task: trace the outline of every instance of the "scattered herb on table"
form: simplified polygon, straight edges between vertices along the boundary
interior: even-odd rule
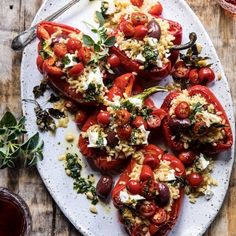
[[[58,102],[60,99],[60,97],[55,95],[55,94],[52,93],[50,96],[50,99],[49,97],[48,102],[53,103]]]
[[[42,80],[40,84],[41,85],[36,86],[33,88],[33,92],[35,99],[39,98],[39,97],[44,95],[44,94],[47,89],[47,82],[46,80]]]
[[[44,145],[43,141],[39,138],[39,134],[37,133],[30,138],[24,142],[23,141],[24,136],[27,132],[25,128],[25,122],[26,120],[24,116],[18,120],[15,117],[11,112],[6,112],[0,121],[0,168],[13,167],[15,166],[15,161],[20,157],[24,157],[26,166],[30,166],[35,165],[38,160],[42,160],[43,158],[42,150]]]

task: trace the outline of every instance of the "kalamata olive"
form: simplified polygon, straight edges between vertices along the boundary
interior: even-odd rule
[[[155,39],[159,40],[161,36],[161,28],[159,24],[158,24],[156,20],[152,19],[154,20],[152,20],[147,24],[148,32],[148,36],[153,38],[157,38]]]
[[[183,132],[189,129],[191,125],[191,123],[189,119],[180,119],[174,118],[169,120],[169,125],[172,131],[177,132],[183,131],[181,132]]]
[[[113,182],[113,181],[112,177],[107,175],[103,175],[98,182],[96,188],[96,192],[99,197],[103,199],[106,199],[110,193],[112,188]]]
[[[164,207],[169,204],[170,198],[170,193],[169,189],[167,185],[162,183],[158,183],[158,190],[159,194],[157,195],[155,200],[158,206],[163,207]]]
[[[107,139],[108,146],[113,147],[114,147],[118,144],[119,140],[116,136],[116,134],[113,130],[109,129],[108,128],[105,132],[107,135],[106,139]]]

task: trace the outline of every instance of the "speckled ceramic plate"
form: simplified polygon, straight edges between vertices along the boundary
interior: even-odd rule
[[[79,132],[72,121],[67,129],[59,129],[55,135],[48,133],[42,133],[41,136],[45,142],[44,155],[44,160],[38,164],[38,170],[43,180],[49,191],[63,212],[80,232],[86,235],[100,236],[109,235],[115,236],[122,235],[126,235],[122,225],[119,223],[116,210],[111,203],[109,207],[98,205],[98,214],[94,215],[89,212],[89,208],[90,204],[84,195],[78,195],[73,189],[73,180],[66,175],[62,163],[58,161],[58,156],[64,153],[66,148],[65,138],[66,132],[74,132],[79,138]],[[233,162],[233,149],[218,156],[213,176],[220,184],[218,187],[213,188],[214,196],[210,201],[200,198],[195,205],[190,204],[186,197],[178,222],[170,235],[193,236],[202,235],[207,229],[220,209],[227,191]],[[199,20],[186,3],[184,0],[161,0],[165,9],[164,16],[169,19],[176,20],[182,24],[184,31],[184,41],[188,41],[188,34],[193,31],[197,32],[199,38],[199,42],[204,45],[204,49],[203,53],[212,58],[214,65],[214,71],[222,73],[222,80],[215,83],[211,88],[222,103],[228,115],[233,130],[234,132],[234,122],[232,102],[227,81],[215,50],[210,39]],[[38,85],[42,77],[38,71],[35,63],[37,52],[37,42],[35,41],[25,49],[23,57],[21,73],[22,89],[22,98],[33,98],[32,90],[35,85]],[[98,9],[99,1],[88,2],[88,0],[83,0],[58,19],[57,22],[68,24],[77,27],[86,33],[90,32],[83,22],[93,18],[93,11]],[[33,23],[35,24],[65,4],[66,0],[48,0],[42,6],[36,16]],[[22,107],[27,118],[27,128],[30,134],[34,133],[38,130],[35,124],[35,117],[32,104],[24,103]],[[163,98],[160,94],[153,97],[159,106]],[[84,174],[91,173],[90,167],[84,168]],[[70,147],[71,152],[78,152],[74,143],[74,147]],[[168,83],[166,78],[162,83]],[[46,101],[45,97],[41,102]],[[62,144],[58,145],[59,141]]]

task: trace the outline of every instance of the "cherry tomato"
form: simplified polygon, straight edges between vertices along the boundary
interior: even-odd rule
[[[161,121],[161,118],[159,116],[152,114],[148,117],[147,122],[148,126],[151,130],[152,129],[160,127],[162,119]]]
[[[110,115],[108,111],[100,111],[97,116],[97,122],[102,125],[106,125],[105,126],[109,124],[110,122]]]
[[[117,55],[113,54],[111,54],[108,58],[107,60],[111,67],[118,67],[120,64],[121,63],[119,57]]]
[[[64,105],[67,110],[71,113],[73,114],[77,112],[78,108],[78,107],[76,103],[69,100],[65,100]]]
[[[85,47],[81,47],[79,51],[78,52],[77,56],[79,60],[85,63],[85,64],[89,62],[91,58],[91,53],[89,49]]]
[[[43,74],[43,63],[44,61],[41,55],[38,55],[36,63],[37,65],[37,67],[41,74],[42,72]]]
[[[197,173],[193,173],[195,172],[192,173],[187,176],[187,179],[188,183],[191,187],[195,187],[196,188],[202,185],[203,181],[203,176],[201,174]]]
[[[64,73],[61,68],[60,68],[56,66],[54,66],[55,60],[54,58],[49,58],[45,60],[44,59],[43,66],[43,72],[47,73],[48,75],[53,76],[59,77],[63,75]]]
[[[153,217],[152,218],[152,222],[157,225],[163,224],[167,219],[167,213],[164,208],[157,208],[157,209]]]
[[[185,166],[189,166],[192,165],[196,158],[196,154],[192,151],[185,151],[181,153],[180,153],[178,157],[182,162]]]
[[[39,39],[47,40],[50,39],[50,36],[48,32],[44,27],[39,25],[37,28],[36,34]]]
[[[132,4],[133,5],[139,7],[141,7],[143,5],[144,1],[145,0],[130,0]]]
[[[142,170],[141,168],[140,180],[143,181],[150,180],[154,178],[154,175],[152,170],[150,166],[148,165],[143,165]]]
[[[199,81],[202,83],[208,83],[214,81],[215,77],[215,75],[214,71],[210,68],[208,67],[204,67],[206,68],[201,68],[199,72]]]
[[[146,26],[142,25],[139,25],[135,27],[135,29],[134,38],[138,40],[142,40],[147,34],[148,32],[148,28]]]
[[[119,25],[119,30],[124,33],[125,36],[127,37],[131,37],[133,36],[135,32],[135,28],[134,27],[130,22],[126,21],[122,21]]]
[[[132,132],[132,128],[131,126],[126,124],[126,125],[119,127],[118,126],[117,133],[120,139],[129,139],[131,136]]]
[[[86,111],[82,110],[78,110],[75,115],[75,120],[76,124],[81,126],[82,125],[84,124],[87,119],[88,116],[87,115]]]
[[[117,120],[117,124],[120,125],[124,125],[128,123],[131,117],[130,111],[129,113],[127,110],[123,109],[119,110],[116,111]]]
[[[155,156],[160,159],[164,154],[164,153],[163,149],[162,149],[155,145],[151,144],[148,145],[143,148],[144,154],[150,154]]]
[[[155,199],[158,194],[159,188],[158,189],[158,184],[152,180],[150,179],[146,181],[144,181],[141,185],[141,190],[142,188],[141,195],[144,197],[148,200],[150,200]]]
[[[63,58],[67,53],[67,49],[65,45],[60,43],[56,43],[53,48],[53,50],[56,56],[60,58]]]
[[[198,136],[202,136],[206,134],[208,130],[208,128],[205,122],[203,121],[198,121],[200,122],[196,122],[193,127],[193,133]]]
[[[69,38],[66,44],[67,48],[70,53],[74,53],[76,50],[79,51],[81,49],[82,45],[81,41],[77,39],[73,38]]]
[[[140,214],[145,217],[149,217],[148,218],[153,216],[154,215],[156,211],[156,207],[155,203],[147,201],[145,201],[140,205],[139,210]]]
[[[154,153],[154,155],[147,153],[146,155],[145,153],[145,158],[143,164],[150,166],[152,170],[155,170],[160,164],[160,160]]]
[[[189,78],[190,82],[193,84],[199,84],[200,83],[199,78],[199,73],[198,69],[192,69],[191,71],[190,69]]]
[[[178,158],[171,154],[164,154],[162,158],[162,160],[168,161],[170,162],[170,166],[175,170],[175,175],[180,176],[185,176],[186,172],[185,173],[185,168],[183,164]]]
[[[149,13],[155,16],[160,16],[162,14],[163,10],[163,8],[160,2],[157,2],[155,5],[150,8]]]
[[[188,79],[190,70],[186,65],[184,62],[185,61],[178,61],[175,65],[174,67],[174,71],[172,73],[173,78],[177,80],[183,80]]]
[[[84,70],[84,66],[83,63],[79,63],[75,65],[68,71],[70,72],[68,72],[70,76],[78,76],[82,74]]]
[[[113,98],[116,96],[122,97],[122,93],[121,89],[116,86],[114,86],[109,90],[108,95],[108,97],[109,101],[113,101]]]
[[[175,114],[177,118],[181,119],[185,119],[189,117],[190,113],[190,108],[188,103],[186,102],[181,102],[176,106],[175,110]]]
[[[141,192],[141,185],[139,181],[135,180],[129,180],[126,187],[127,187],[127,189],[130,193],[134,195],[142,193]]]
[[[143,25],[144,25],[148,22],[148,18],[147,15],[146,15],[143,13],[135,12],[131,14],[131,21],[134,26]]]
[[[132,123],[132,125],[136,128],[138,128],[143,125],[146,130],[147,128],[147,123],[142,116],[136,116]]]

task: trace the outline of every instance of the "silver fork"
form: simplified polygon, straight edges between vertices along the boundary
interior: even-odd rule
[[[14,50],[21,50],[26,46],[33,40],[36,38],[36,32],[37,24],[22,32],[14,38],[12,42],[11,47]],[[80,1],[81,0],[71,0],[70,2],[60,9],[51,15],[44,19],[44,21],[52,21],[62,14],[74,5]]]

